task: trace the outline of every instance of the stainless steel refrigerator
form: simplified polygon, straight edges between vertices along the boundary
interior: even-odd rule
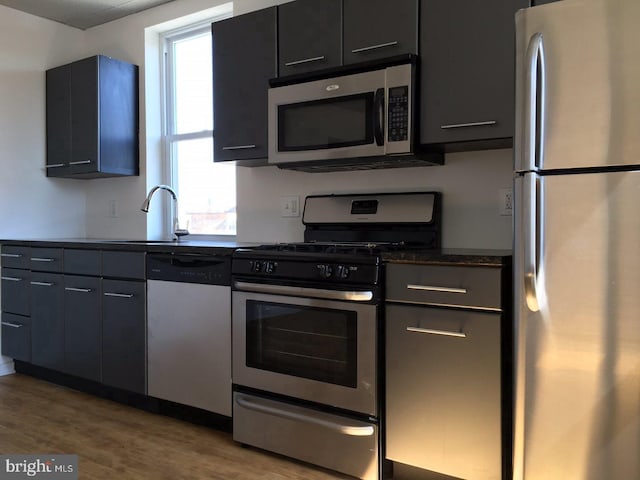
[[[565,0],[523,10],[517,13],[515,180],[515,384],[514,480],[640,480],[640,0]]]

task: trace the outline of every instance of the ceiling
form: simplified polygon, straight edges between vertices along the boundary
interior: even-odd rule
[[[0,4],[8,7],[84,30],[132,14],[175,0],[0,0]]]

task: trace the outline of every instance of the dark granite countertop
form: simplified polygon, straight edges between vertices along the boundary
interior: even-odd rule
[[[435,250],[415,250],[397,251],[384,253],[382,257],[385,262],[390,263],[414,264],[429,265],[454,265],[500,267],[511,263],[512,250],[476,249],[437,249]]]
[[[35,238],[33,239],[0,239],[0,244],[50,248],[98,249],[128,251],[169,252],[212,253],[220,254],[231,253],[237,248],[254,246],[258,243],[248,243],[202,240],[194,240],[182,239],[181,241],[139,240],[100,239],[84,238]]]

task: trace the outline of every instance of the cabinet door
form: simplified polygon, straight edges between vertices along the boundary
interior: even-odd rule
[[[84,173],[99,170],[98,139],[98,70],[97,57],[91,57],[71,64],[71,90],[72,94],[71,107],[72,143],[70,165],[72,174]]]
[[[32,272],[31,284],[31,318],[32,364],[60,371],[64,371],[64,301],[63,278],[62,274]]]
[[[391,2],[387,0],[344,0],[344,63],[348,64],[379,59],[402,54],[417,53],[418,33],[418,0],[395,0]]]
[[[101,329],[101,282],[100,278],[80,276],[64,275],[64,312],[65,334],[65,373],[96,381],[100,381],[101,358],[102,354]]]
[[[278,17],[278,41],[279,75],[283,76],[308,72],[327,68],[340,66],[342,62],[342,0],[305,0],[286,3],[279,6]]]
[[[472,141],[506,139],[507,145],[514,134],[514,66],[515,11],[528,5],[528,0],[457,0],[421,0],[420,28],[421,80],[421,111],[420,142],[424,144],[465,142]]]
[[[500,315],[495,314],[393,305],[386,308],[386,385],[387,425],[386,448],[387,458],[406,464],[459,478],[471,480],[499,480],[501,476],[501,378]]]
[[[265,165],[268,154],[267,93],[269,79],[277,76],[276,43],[277,22],[276,17],[276,6],[218,22],[212,24],[213,52],[214,150],[214,161],[264,159]]]
[[[2,312],[1,331],[1,354],[14,359],[29,362],[31,361],[31,345],[30,322],[30,318],[28,317]]]
[[[68,175],[70,171],[69,163],[71,159],[71,95],[70,91],[71,73],[71,65],[66,65],[46,71],[46,148],[47,152],[46,163],[47,176],[56,177]]]
[[[142,394],[146,394],[146,299],[144,282],[112,280],[104,279],[103,284],[102,309],[102,382],[107,385]]]
[[[31,272],[26,270],[6,268],[2,268],[1,272],[1,306],[3,311],[19,315],[30,316],[30,288]]]

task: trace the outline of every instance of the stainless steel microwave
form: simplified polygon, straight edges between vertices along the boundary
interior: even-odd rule
[[[284,168],[311,171],[323,171],[400,166],[429,163],[442,163],[440,155],[418,156],[416,149],[416,114],[415,101],[416,95],[415,66],[409,62],[355,73],[271,87],[268,92],[268,106],[269,164]]]

